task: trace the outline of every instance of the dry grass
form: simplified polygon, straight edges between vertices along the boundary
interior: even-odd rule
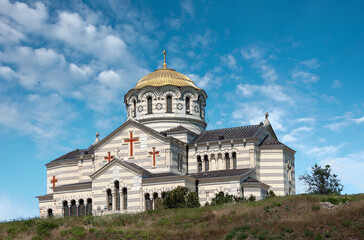
[[[24,221],[0,223],[0,239],[317,239],[364,239],[364,195],[341,196],[340,199],[350,199],[348,205],[344,205],[331,209],[321,208],[319,202],[326,197],[314,195],[301,195],[288,197],[277,197],[257,202],[203,207],[196,209],[181,209],[154,211],[136,214],[118,214],[100,217],[45,219],[35,219]]]

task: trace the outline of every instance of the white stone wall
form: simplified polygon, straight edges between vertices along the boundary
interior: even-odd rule
[[[229,154],[230,165],[230,169],[233,169],[233,160],[232,153],[235,152],[236,154],[237,169],[248,168],[254,168],[258,160],[257,161],[257,156],[254,152],[254,143],[247,143],[239,142],[233,143],[225,141],[220,143],[199,144],[190,147],[189,152],[189,173],[198,173],[197,157],[200,156],[202,161],[204,160],[204,155],[207,155],[209,160],[209,171],[218,170],[226,170],[226,164],[225,153]],[[202,168],[205,172],[205,165],[203,161]]]
[[[122,160],[137,164],[139,166],[153,173],[169,172],[171,165],[171,147],[169,142],[166,142],[133,126],[130,126],[117,133],[106,142],[100,146],[95,151],[96,170],[99,169],[109,162],[105,160],[105,156],[108,156],[108,152],[112,155]],[[133,132],[133,138],[139,138],[139,141],[133,143],[133,156],[130,156],[130,144],[124,140],[130,138],[130,132]],[[156,164],[154,168],[152,163],[153,157],[148,153],[153,151],[153,146],[159,153],[156,157]]]
[[[62,185],[70,184],[79,182],[79,173],[77,160],[71,162],[67,164],[66,163],[58,166],[48,167],[47,170],[47,194],[49,194],[53,192],[53,185],[51,181],[54,175],[57,180],[55,184],[56,187]]]
[[[271,186],[270,190],[273,190],[276,195],[280,196],[284,196],[288,193],[286,184],[287,178],[282,149],[274,147],[270,149],[266,148],[262,148],[260,151],[260,168],[256,170],[260,175],[260,181],[266,184]]]
[[[231,181],[211,182],[201,182],[199,183],[198,192],[200,203],[203,207],[207,201],[208,202],[211,203],[211,201],[215,196],[217,194],[220,192],[225,192],[223,193],[241,197],[241,185],[239,181],[240,180],[235,180]]]
[[[193,132],[199,134],[206,128],[205,117],[205,104],[207,96],[203,90],[197,90],[191,87],[185,87],[179,88],[172,86],[165,86],[160,88],[150,87],[146,87],[140,90],[133,90],[128,92],[125,97],[125,102],[128,114],[128,118],[133,118],[145,125],[157,131],[160,131],[168,129],[181,125]],[[167,96],[172,96],[172,112],[167,112]],[[148,113],[147,98],[152,96],[152,113]],[[186,112],[186,97],[190,97],[190,110]],[[134,101],[136,101],[136,109],[134,109]]]
[[[92,183],[93,201],[93,207],[96,214],[100,214],[116,212],[115,197],[115,191],[114,182],[119,180],[121,194],[124,187],[127,189],[127,198],[128,202],[127,206],[127,210],[122,210],[122,201],[121,204],[121,212],[137,212],[142,210],[141,207],[142,196],[141,192],[142,186],[142,177],[135,173],[123,167],[116,163],[94,179]],[[113,196],[113,211],[104,210],[107,208],[107,189],[111,189]]]

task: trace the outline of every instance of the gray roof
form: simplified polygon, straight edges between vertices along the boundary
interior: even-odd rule
[[[57,158],[46,164],[47,165],[52,163],[61,161],[72,160],[76,159],[80,156],[87,154],[92,154],[94,151],[93,146],[88,147],[90,148],[84,149],[77,149],[67,153]]]
[[[253,125],[236,127],[220,129],[210,130],[202,132],[199,136],[194,139],[191,143],[195,143],[214,142],[225,140],[231,140],[257,137],[264,131],[265,127],[261,124],[257,125]]]
[[[211,171],[207,172],[203,172],[187,175],[197,179],[205,179],[210,178],[223,177],[238,176],[243,175],[253,169],[251,168],[246,168],[242,169],[238,169],[224,170]]]
[[[259,183],[259,181],[251,177],[248,177],[248,178],[243,181],[243,182],[252,183]]]
[[[187,132],[195,134],[193,135],[198,135],[196,134],[184,127],[180,125],[178,126],[177,126],[173,128],[162,131],[160,133],[166,136],[167,134],[178,133],[182,133]]]
[[[267,135],[263,141],[261,142],[260,146],[263,145],[284,145],[275,138],[271,137],[272,136]]]

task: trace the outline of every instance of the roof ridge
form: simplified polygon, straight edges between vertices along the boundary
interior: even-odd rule
[[[263,126],[259,124],[254,124],[252,125],[238,126],[226,128],[214,129],[210,130],[206,130],[202,133],[206,132],[211,131],[225,130],[232,129],[241,128],[248,127],[259,126]]]

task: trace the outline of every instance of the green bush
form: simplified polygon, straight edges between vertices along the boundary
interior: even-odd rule
[[[41,220],[36,223],[36,232],[40,235],[49,235],[50,231],[58,227],[59,226],[55,223],[51,221],[45,220]]]
[[[304,230],[304,236],[307,237],[313,237],[314,235],[314,233],[312,231],[308,230]]]
[[[200,207],[200,204],[198,194],[195,192],[189,192],[186,197],[187,199],[187,207],[191,208]]]
[[[165,204],[166,208],[184,208],[186,205],[186,195],[188,191],[189,190],[185,187],[179,186],[178,187],[166,193],[165,200]]]
[[[158,210],[165,209],[165,207],[163,199],[158,197],[158,198],[155,199],[155,209]]]
[[[274,197],[276,196],[274,192],[275,191],[270,190],[268,193],[267,197],[269,198]]]
[[[247,200],[250,202],[256,201],[256,197],[252,195],[251,194]]]
[[[77,237],[84,237],[86,234],[86,229],[82,226],[74,226],[76,227],[72,227],[69,231],[72,236]]]

